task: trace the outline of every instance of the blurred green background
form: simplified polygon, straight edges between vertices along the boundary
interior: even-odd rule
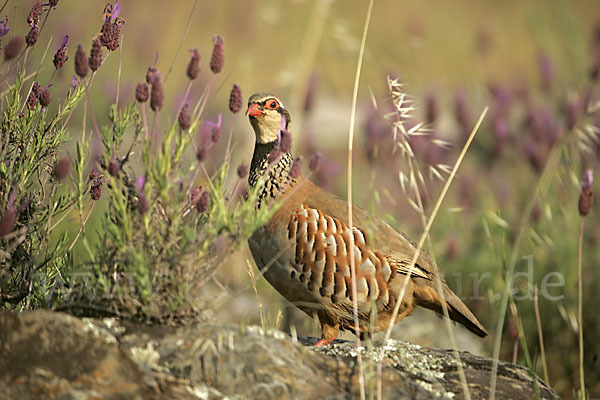
[[[451,142],[449,151],[415,141],[414,146],[426,177],[428,165],[453,164],[466,138],[459,113],[471,127],[485,106],[492,107],[461,169],[432,231],[432,242],[438,262],[450,286],[461,296],[490,331],[490,338],[481,341],[458,327],[459,348],[491,356],[505,268],[524,206],[539,178],[538,158],[546,159],[555,140],[568,134],[568,116],[564,110],[572,99],[592,106],[598,99],[598,83],[589,79],[600,37],[600,1],[407,1],[379,0],[375,1],[360,83],[355,151],[355,202],[384,218],[416,239],[421,231],[420,219],[401,190],[397,174],[406,167],[399,156],[390,154],[394,143],[383,117],[390,109],[386,75],[399,77],[416,102],[415,120],[429,120],[433,137]],[[251,159],[254,135],[242,112],[231,119],[227,106],[231,84],[239,82],[245,98],[258,91],[276,92],[292,114],[295,151],[306,157],[319,150],[324,156],[321,168],[312,178],[344,197],[347,135],[356,62],[368,2],[355,0],[321,1],[186,1],[124,0],[121,15],[125,20],[121,48],[109,56],[94,84],[92,98],[100,120],[118,95],[122,103],[133,101],[135,88],[158,56],[157,68],[166,76],[163,121],[174,120],[188,80],[185,74],[190,49],[197,48],[202,55],[201,82],[207,82],[212,74],[208,67],[214,33],[225,37],[225,67],[219,76],[205,116],[212,121],[223,112],[225,132],[234,121],[234,167]],[[540,309],[550,382],[565,398],[574,398],[578,382],[577,325],[574,319],[577,303],[578,182],[585,167],[598,170],[598,151],[588,146],[583,158],[575,151],[585,147],[575,143],[556,170],[548,192],[536,206],[528,235],[518,254],[533,257],[532,279],[514,285],[527,294],[551,272],[559,271],[565,279],[565,285],[549,291],[563,299],[555,301],[540,297]],[[259,281],[258,296],[253,291],[245,264],[250,254],[244,249],[225,261],[213,290],[222,300],[210,316],[219,321],[260,323],[259,307],[272,326],[282,310],[280,328],[287,330],[293,325],[298,333],[317,334],[317,324],[282,299],[266,282]],[[78,42],[89,52],[91,37],[101,29],[104,1],[62,1],[52,14],[37,46],[47,46],[50,59],[64,35],[69,34],[70,64],[58,73],[66,83],[73,75],[72,63]],[[584,326],[586,353],[586,381],[592,398],[600,396],[599,347],[600,322],[595,313],[599,306],[596,267],[600,251],[596,247],[600,235],[594,210],[587,219],[584,248]],[[395,328],[394,337],[426,345],[450,346],[443,324],[429,312],[419,312]],[[531,299],[516,301],[537,373],[542,374],[538,336]],[[20,2],[10,2],[5,11],[17,25],[10,34],[26,34],[25,9]],[[507,312],[501,359],[513,359],[514,319]],[[442,186],[436,179],[426,179],[426,204],[428,213]],[[576,125],[598,124],[598,116],[584,117],[585,111],[580,106]],[[532,127],[537,111],[543,116],[543,141]],[[194,83],[188,97],[194,101],[200,96],[203,83]],[[42,82],[53,73],[48,57],[39,77]],[[57,83],[53,96],[59,97],[68,87]],[[527,272],[526,259],[517,263],[518,272]],[[217,152],[209,159],[216,167],[222,158]],[[519,349],[517,361],[524,365],[523,350]],[[81,113],[73,120],[74,127],[81,123]]]

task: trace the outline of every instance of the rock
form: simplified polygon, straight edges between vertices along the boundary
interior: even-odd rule
[[[200,324],[173,328],[144,325],[112,319],[80,319],[66,314],[37,311],[20,313],[0,312],[0,399],[208,399],[345,399],[358,397],[357,351],[353,342],[337,341],[331,345],[318,348],[311,347],[318,339],[306,337],[292,338],[280,331],[267,331],[255,326],[246,327]],[[382,397],[388,399],[450,399],[463,398],[458,372],[458,363],[450,351],[423,347],[394,340],[386,346],[382,374]],[[542,399],[558,398],[554,391],[538,378],[532,379],[527,370],[519,366],[499,361],[496,399],[535,399],[535,383]],[[461,351],[460,356],[472,399],[488,398],[492,360]],[[368,392],[376,391],[376,351],[362,348],[363,359],[367,367],[366,384]]]

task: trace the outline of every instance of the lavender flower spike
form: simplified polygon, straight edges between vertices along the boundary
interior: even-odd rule
[[[211,139],[213,143],[217,143],[221,137],[222,131],[221,127],[222,123],[222,116],[219,112],[216,125],[215,123],[211,123],[213,126],[211,133]]]
[[[8,25],[8,16],[6,16],[4,21],[0,21],[0,37],[5,36],[10,31],[10,27]]]
[[[145,175],[139,175],[136,180],[136,181],[135,185],[138,192],[142,192],[143,191],[145,187],[146,179]]]
[[[585,173],[583,179],[581,187],[581,191],[578,204],[579,212],[582,217],[585,217],[591,210],[593,205],[594,199],[594,192],[592,191],[593,179],[593,171],[589,168]]]

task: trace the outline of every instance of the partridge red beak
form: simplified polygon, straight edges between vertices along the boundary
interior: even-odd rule
[[[255,117],[260,115],[264,113],[259,104],[255,103],[249,105],[248,108],[245,113],[246,115]]]

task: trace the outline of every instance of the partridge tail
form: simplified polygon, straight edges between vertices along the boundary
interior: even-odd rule
[[[477,319],[467,307],[452,291],[443,281],[442,283],[444,294],[450,319],[461,324],[475,334],[481,337],[486,337],[488,333],[485,328],[481,325]],[[442,301],[436,290],[437,283],[433,281],[427,281],[419,279],[414,286],[414,296],[417,305],[430,309],[439,314],[443,315]]]

